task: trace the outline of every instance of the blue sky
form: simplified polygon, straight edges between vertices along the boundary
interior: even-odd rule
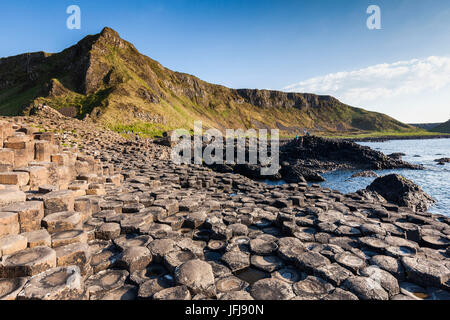
[[[32,51],[58,52],[80,40],[85,35],[98,33],[105,25],[114,28],[125,39],[133,43],[140,51],[174,70],[193,74],[204,80],[236,88],[261,88],[330,94],[349,104],[385,113],[406,122],[425,122],[444,121],[450,119],[450,0],[317,0],[313,1],[263,0],[220,1],[216,0],[140,0],[114,1],[16,0],[2,3],[0,19],[0,57],[9,56]],[[66,29],[66,8],[74,3],[81,8],[82,30]],[[370,30],[366,27],[367,7],[373,4],[381,8],[381,30]]]

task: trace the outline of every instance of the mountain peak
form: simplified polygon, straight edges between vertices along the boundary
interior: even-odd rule
[[[190,75],[171,71],[154,60],[142,54],[130,43],[120,37],[118,32],[106,26],[100,33],[87,36],[76,44],[59,53],[48,56],[42,53],[21,56],[0,61],[0,114],[15,115],[25,112],[35,105],[45,104],[59,110],[64,114],[82,118],[89,114],[91,118],[113,128],[125,128],[151,134],[183,127],[190,129],[196,120],[202,120],[205,127],[225,128],[278,128],[285,134],[297,134],[305,129],[323,132],[353,132],[361,130],[410,130],[410,127],[386,116],[350,107],[329,96],[262,90],[236,90],[208,83]]]
[[[109,27],[104,27],[101,32],[100,35],[103,36],[110,36],[118,38],[120,38],[120,36],[117,31]]]

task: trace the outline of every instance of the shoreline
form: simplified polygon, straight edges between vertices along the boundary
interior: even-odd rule
[[[394,140],[419,140],[440,139],[450,139],[450,135],[438,135],[434,136],[390,136],[376,137],[354,138],[337,138],[335,139],[342,140],[356,142],[382,142]]]

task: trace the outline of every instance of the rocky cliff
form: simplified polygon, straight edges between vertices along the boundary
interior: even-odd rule
[[[194,120],[202,120],[205,127],[228,128],[278,128],[285,134],[295,134],[305,130],[327,132],[347,132],[367,130],[383,131],[387,130],[400,131],[415,130],[410,126],[399,122],[385,115],[350,107],[329,96],[261,90],[240,89],[236,90],[208,83],[190,75],[169,70],[156,61],[139,53],[132,44],[122,39],[117,32],[109,28],[104,28],[101,33],[85,37],[75,45],[59,53],[53,54],[38,52],[0,59],[0,115],[15,115],[28,112],[33,105],[46,104],[69,116],[83,118],[87,115],[117,131],[136,131],[152,135],[156,135],[168,130],[181,127],[192,128]]]

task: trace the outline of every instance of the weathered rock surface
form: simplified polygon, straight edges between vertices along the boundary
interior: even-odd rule
[[[22,123],[9,130],[10,141],[42,142],[32,155],[31,149],[22,152],[26,156],[18,168],[14,162],[7,167],[29,173],[28,185],[16,175],[17,185],[0,185],[0,298],[5,299],[76,299],[109,300],[142,299],[213,299],[234,300],[239,299],[354,300],[447,299],[449,294],[449,251],[450,219],[393,202],[374,191],[346,194],[304,182],[304,177],[340,167],[354,167],[363,170],[406,166],[403,162],[343,142],[323,141],[314,137],[292,142],[293,151],[306,151],[305,157],[284,149],[282,169],[290,168],[294,180],[284,185],[268,185],[234,173],[214,171],[202,165],[175,165],[169,160],[170,149],[142,138],[131,142],[106,129],[100,129],[89,120],[81,121],[53,115],[15,119]],[[14,133],[29,123],[65,134],[36,133],[29,136]],[[37,166],[47,169],[47,181],[32,168]],[[362,155],[367,167],[356,158]],[[4,159],[14,160],[7,151]],[[68,277],[76,282],[63,283]],[[65,271],[79,268],[74,274]],[[344,156],[345,162],[337,161]]]
[[[367,187],[367,190],[376,192],[388,201],[402,207],[408,207],[415,211],[420,212],[426,211],[429,207],[435,203],[435,200],[424,192],[420,187],[409,180],[397,174],[391,174],[376,179],[372,184]]]

